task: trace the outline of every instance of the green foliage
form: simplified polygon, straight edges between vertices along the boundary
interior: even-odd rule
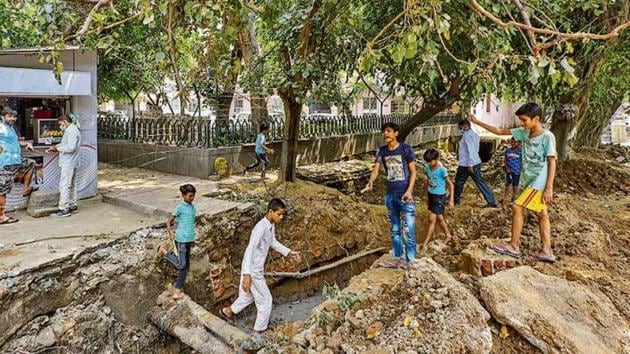
[[[356,294],[352,293],[346,293],[342,292],[337,284],[323,286],[323,294],[326,298],[331,299],[335,299],[342,310],[345,311],[351,310],[355,306],[360,303],[360,300]]]

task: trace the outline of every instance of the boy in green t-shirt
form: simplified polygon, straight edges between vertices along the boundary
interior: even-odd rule
[[[542,242],[542,252],[532,254],[531,257],[536,260],[550,262],[555,262],[556,258],[551,249],[550,222],[547,208],[549,204],[553,203],[553,185],[555,177],[557,164],[556,155],[556,144],[554,134],[543,128],[541,120],[543,110],[535,103],[526,103],[515,112],[522,126],[511,130],[496,128],[480,121],[472,115],[468,115],[468,120],[498,135],[512,135],[516,141],[522,142],[522,154],[523,164],[520,179],[520,185],[524,190],[512,207],[513,211],[511,242],[491,247],[496,252],[518,258],[521,258],[520,245],[520,238],[523,225],[524,210],[528,209],[536,213],[539,223],[539,230]]]
[[[195,225],[196,209],[193,203],[195,196],[196,190],[194,186],[190,184],[184,184],[179,188],[183,199],[173,211],[166,224],[167,231],[169,235],[169,239],[175,241],[176,252],[167,252],[162,245],[158,250],[158,256],[163,257],[175,267],[179,272],[174,285],[173,299],[180,299],[184,294],[182,291],[190,265],[190,259],[191,247],[195,239]],[[176,235],[173,237],[172,226],[177,219],[177,226]]]

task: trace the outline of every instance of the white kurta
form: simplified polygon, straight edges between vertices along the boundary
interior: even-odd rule
[[[252,231],[247,249],[246,249],[242,263],[241,274],[241,284],[239,287],[239,295],[231,307],[232,311],[236,314],[240,312],[254,301],[258,312],[254,328],[255,331],[263,331],[267,329],[272,307],[272,297],[264,277],[264,267],[270,247],[285,256],[289,255],[290,250],[275,239],[275,226],[266,217],[259,221]],[[243,275],[250,275],[252,280],[250,293],[245,292],[242,288]]]
[[[57,147],[59,154],[59,164],[61,172],[59,187],[60,194],[59,209],[62,210],[68,209],[77,204],[76,170],[79,166],[79,158],[81,142],[81,132],[75,124],[71,124],[65,131],[61,142]]]

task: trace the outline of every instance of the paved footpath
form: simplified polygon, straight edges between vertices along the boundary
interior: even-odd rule
[[[107,165],[99,165],[99,197],[79,201],[79,212],[71,217],[59,219],[29,217],[23,210],[12,214],[20,219],[19,223],[0,226],[0,279],[19,275],[25,272],[42,267],[66,257],[73,257],[87,250],[103,247],[138,230],[163,226],[169,214],[180,200],[179,186],[187,182],[196,186],[197,192],[195,202],[199,216],[204,215],[214,215],[238,208],[245,209],[252,205],[211,198],[204,195],[212,194],[221,188],[219,182],[175,175],[133,168],[120,168]],[[220,183],[231,183],[239,181],[240,177],[231,177],[226,181]]]

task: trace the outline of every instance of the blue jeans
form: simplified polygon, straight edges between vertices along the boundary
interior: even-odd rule
[[[178,271],[178,276],[174,284],[175,288],[182,290],[181,289],[183,288],[188,271],[190,267],[190,254],[192,242],[181,242],[175,241],[179,257],[172,252],[170,252],[165,255],[165,259],[171,263]]]
[[[459,166],[456,173],[455,180],[455,193],[454,198],[455,204],[459,205],[461,200],[461,196],[463,192],[464,186],[468,178],[471,177],[479,190],[482,194],[487,204],[496,204],[495,198],[491,190],[488,186],[484,181],[481,175],[481,164],[476,164],[478,165],[473,166],[473,172],[472,174],[468,171],[468,167]]]
[[[390,224],[390,228],[392,241],[392,247],[394,252],[394,256],[399,259],[403,259],[403,254],[405,254],[405,260],[409,262],[413,261],[416,257],[415,217],[415,202],[405,202],[402,198],[402,194],[396,193],[387,193],[385,197],[385,204],[388,210],[388,219]],[[403,249],[403,231],[406,237],[406,247]]]

